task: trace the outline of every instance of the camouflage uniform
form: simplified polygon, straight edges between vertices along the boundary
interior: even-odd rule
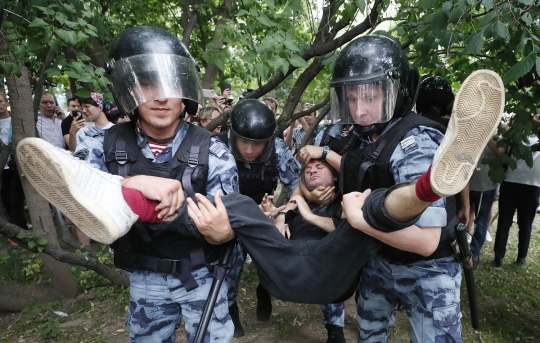
[[[175,342],[174,332],[183,317],[187,334],[187,342],[193,342],[200,318],[208,297],[213,278],[206,266],[191,272],[199,286],[191,291],[187,292],[177,274],[168,274],[146,271],[136,271],[128,274],[130,281],[130,303],[127,315],[126,322],[132,342]],[[235,160],[223,143],[213,136],[212,141],[223,145],[222,153],[217,154],[209,153],[209,169],[206,190],[208,195],[213,196],[218,189],[226,194],[239,191],[238,178]],[[221,286],[204,342],[228,342],[232,340],[234,327],[229,315],[226,295],[227,285],[225,281]],[[77,146],[75,156],[87,161],[95,167],[107,172],[107,167],[105,163],[103,143],[105,130],[88,130]],[[157,163],[167,162],[172,158],[186,135],[189,126],[183,122],[181,127],[173,141],[162,152],[155,156],[146,143],[141,151],[147,157]],[[145,139],[141,134],[137,134],[137,139],[140,144]]]
[[[321,305],[321,309],[323,313],[324,319],[324,323],[327,325],[332,325],[340,327],[344,327],[345,310],[345,306],[344,302],[339,302],[341,303],[337,303],[325,304]]]
[[[362,268],[361,281],[358,290],[358,314],[357,319],[360,329],[359,342],[387,342],[391,327],[394,321],[397,307],[401,303],[406,311],[411,324],[410,336],[412,342],[461,342],[461,319],[460,300],[461,267],[453,256],[429,260],[422,260],[405,264],[389,260],[379,253]],[[412,136],[415,140],[408,139],[405,145],[398,144],[390,159],[391,168],[396,184],[414,181],[427,170],[443,137],[442,133],[434,129],[426,127],[417,127],[408,132],[405,137]],[[421,227],[446,227],[445,197],[431,204],[425,211],[415,225]],[[365,147],[370,143],[364,140],[361,144]]]
[[[277,167],[280,181],[283,185],[288,187],[288,193],[287,198],[289,198],[293,190],[299,186],[299,180],[300,164],[294,157],[290,149],[286,145],[283,139],[279,138],[275,138],[275,153],[278,157]],[[245,259],[241,246],[238,243],[233,258],[234,263],[229,272],[227,279],[229,289],[228,293],[229,305],[236,303],[236,296],[238,292],[240,277],[243,270]],[[249,163],[238,161],[238,163],[245,163],[246,167],[248,167]]]

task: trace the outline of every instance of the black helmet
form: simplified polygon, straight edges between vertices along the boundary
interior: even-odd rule
[[[112,91],[116,102],[120,109],[130,114],[140,105],[153,100],[163,98],[182,98],[188,114],[193,114],[197,112],[198,104],[202,102],[202,91],[198,76],[198,66],[183,43],[175,36],[164,30],[148,26],[139,26],[122,31],[111,44],[110,53],[110,59],[105,66],[112,79]]]
[[[264,162],[268,161],[273,150],[276,130],[276,123],[274,114],[271,108],[265,103],[256,99],[247,99],[238,103],[233,109],[230,116],[229,145],[230,150],[235,159],[252,163]],[[248,156],[251,152],[252,157]]]
[[[428,108],[433,106],[441,108],[440,117],[451,113],[454,97],[450,83],[445,79],[439,76],[431,76],[424,79],[419,86],[418,98],[416,104],[416,111],[421,114],[425,112]]]
[[[412,108],[417,87],[418,73],[410,67],[404,52],[398,44],[388,37],[377,35],[368,35],[357,38],[345,47],[336,60],[330,84],[332,106],[330,119],[334,122],[358,124],[371,134],[381,130],[392,118],[402,116]],[[379,128],[373,131],[374,125]]]

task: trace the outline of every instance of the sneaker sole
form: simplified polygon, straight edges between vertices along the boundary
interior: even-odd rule
[[[475,169],[481,154],[501,120],[505,102],[504,86],[499,74],[489,70],[478,70],[469,75],[458,92],[455,99],[450,122],[451,132],[445,136],[441,145],[441,151],[437,151],[431,170],[430,182],[434,191],[441,196],[450,196],[458,193],[465,188]]]
[[[101,243],[110,244],[120,237],[121,230],[114,221],[106,215],[103,211],[78,185],[71,174],[61,162],[48,144],[40,138],[25,138],[17,147],[17,157],[21,168],[26,178],[35,189],[48,201],[69,217],[77,227],[92,239]]]

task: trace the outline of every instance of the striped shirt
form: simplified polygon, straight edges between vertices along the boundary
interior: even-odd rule
[[[156,156],[164,150],[169,144],[170,143],[158,143],[148,140],[147,143],[154,155],[155,156]]]

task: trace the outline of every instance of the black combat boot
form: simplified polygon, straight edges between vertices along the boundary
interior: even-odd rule
[[[245,333],[242,325],[239,318],[239,312],[237,303],[235,302],[234,304],[229,307],[229,313],[233,322],[234,326],[234,338],[243,337]]]
[[[258,320],[263,321],[268,321],[270,317],[272,312],[272,308],[271,297],[267,290],[260,284],[256,288],[257,302],[257,307],[256,312]]]
[[[345,336],[344,338],[343,328],[335,325],[327,324],[325,326],[328,333],[328,336],[327,343],[346,343]]]

